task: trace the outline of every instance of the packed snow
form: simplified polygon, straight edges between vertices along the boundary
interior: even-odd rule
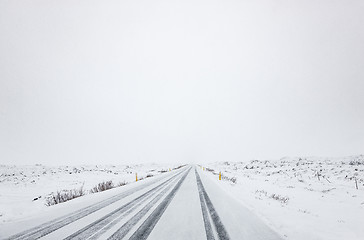
[[[92,188],[101,182],[112,180],[115,186],[135,182],[137,173],[138,181],[148,177],[152,177],[168,171],[180,165],[176,164],[150,164],[128,165],[90,165],[68,166],[48,166],[37,164],[35,165],[22,166],[8,165],[0,165],[0,224],[5,223],[9,223],[36,215],[48,207],[47,200],[51,195],[57,191],[79,189],[82,187],[86,195],[90,193]]]
[[[246,162],[220,162],[202,165],[206,174],[215,181],[219,181],[221,187],[229,194],[241,202],[259,216],[269,225],[279,233],[288,239],[302,240],[307,239],[322,239],[333,240],[349,239],[354,240],[364,239],[363,221],[364,217],[364,155],[339,158],[300,157],[294,158],[283,158],[279,160],[254,160]],[[220,171],[222,175],[222,181],[218,180]]]

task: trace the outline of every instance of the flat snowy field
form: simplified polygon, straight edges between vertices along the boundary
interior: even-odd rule
[[[160,175],[162,173],[179,166],[178,164],[141,164],[137,165],[91,165],[69,166],[55,166],[33,165],[24,166],[4,165],[0,165],[0,224],[18,221],[38,214],[51,207],[46,206],[47,198],[52,193],[63,190],[79,189],[82,185],[86,195],[90,194],[89,190],[99,183],[105,181],[113,181],[114,184],[135,182],[136,172],[139,179],[152,176]]]
[[[308,239],[325,239],[329,240],[342,239],[358,240],[364,238],[364,229],[363,225],[364,215],[364,155],[344,158],[317,158],[313,157],[301,158],[284,158],[274,161],[263,161],[255,160],[248,162],[220,162],[203,165],[211,178],[218,182],[218,172],[222,172],[222,179],[220,185],[226,193],[237,199],[263,219],[269,225],[279,233],[289,239],[303,240]]]

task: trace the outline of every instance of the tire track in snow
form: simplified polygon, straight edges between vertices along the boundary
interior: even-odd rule
[[[162,178],[152,181],[128,190],[122,193],[116,195],[107,199],[91,205],[69,214],[55,219],[19,233],[9,237],[7,239],[11,240],[22,239],[38,239],[75,221],[82,218],[103,208],[126,197],[147,187],[166,178],[167,177],[162,177]],[[174,176],[184,171],[183,169],[173,176]]]
[[[202,192],[201,188],[198,181],[197,182],[197,187],[198,185],[200,203],[202,212],[205,229],[206,235],[206,239],[209,240],[215,240],[215,237],[214,237],[212,228],[208,214],[206,205],[203,193]],[[198,176],[199,178],[196,168],[195,170],[196,180]]]
[[[230,238],[223,224],[208,195],[203,185],[200,177],[196,169],[195,170],[195,171],[197,182],[199,192],[201,192],[204,198],[205,202],[210,214],[212,220],[216,229],[218,237],[221,240],[229,240]],[[208,231],[207,229],[204,230]]]
[[[83,228],[64,239],[66,240],[75,239],[96,239],[108,230],[113,226],[119,222],[116,220],[120,220],[124,217],[128,215],[138,207],[142,201],[147,199],[147,198],[152,196],[165,186],[172,182],[178,176],[183,173],[180,172],[147,192],[141,195],[106,215]]]
[[[190,167],[187,172],[188,173],[185,173],[172,190],[157,207],[134,233],[129,239],[130,240],[142,240],[147,239],[150,234],[157,223],[172,200],[182,184],[185,179],[189,173],[191,169]],[[141,217],[143,217],[147,212],[146,210],[145,214],[143,211],[143,216],[142,216],[142,212],[139,216],[138,213],[132,223],[134,225],[139,221]],[[120,239],[118,233],[120,229],[112,235],[108,240]],[[155,204],[156,203],[152,200],[153,204]]]
[[[135,226],[143,216],[145,216],[150,209],[162,198],[165,193],[169,191],[172,187],[172,185],[170,185],[164,189],[155,197],[129,220],[118,229],[109,239],[122,239],[129,232],[131,228]]]

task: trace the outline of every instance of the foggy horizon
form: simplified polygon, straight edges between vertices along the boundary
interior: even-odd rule
[[[364,8],[364,1],[287,1],[163,1],[111,1],[0,0],[0,164],[47,164],[51,165],[82,164],[124,164],[162,162],[175,163],[196,163],[220,161],[244,161],[256,159],[279,159],[283,157],[341,157],[364,154]]]

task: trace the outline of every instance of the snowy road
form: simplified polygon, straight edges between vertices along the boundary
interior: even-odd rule
[[[55,219],[8,237],[7,239],[132,239],[243,239],[282,239],[279,235],[274,232],[252,213],[235,200],[226,194],[197,167],[189,166],[178,171],[151,181],[146,181],[107,198]]]

